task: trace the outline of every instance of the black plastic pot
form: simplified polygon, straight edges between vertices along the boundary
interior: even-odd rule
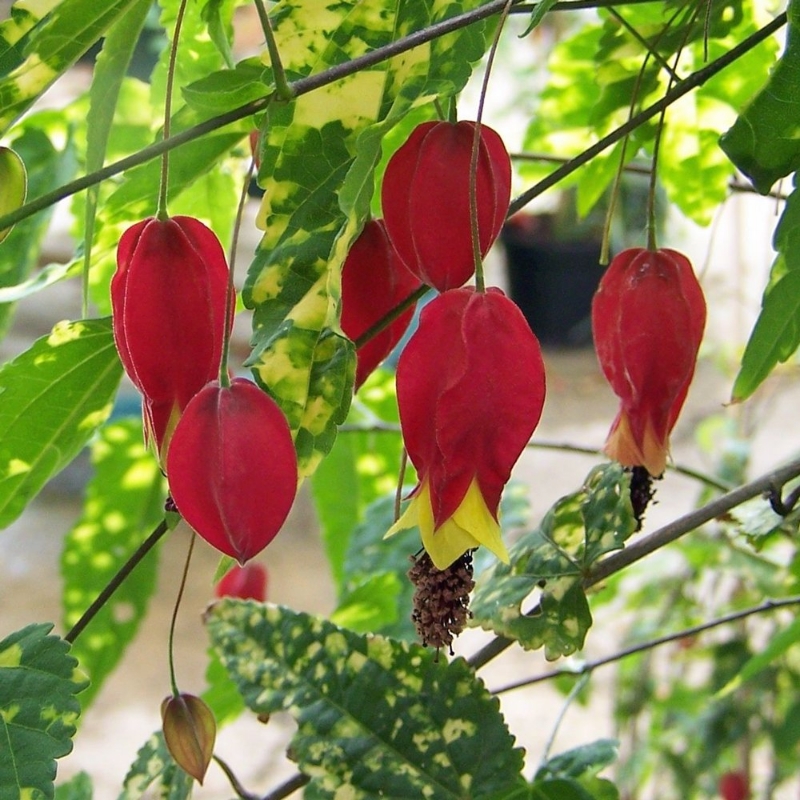
[[[548,238],[535,230],[528,230],[512,225],[506,225],[500,239],[505,246],[511,298],[518,304],[542,346],[578,348],[592,346],[591,321],[591,301],[604,270],[600,263],[600,241],[569,241]]]

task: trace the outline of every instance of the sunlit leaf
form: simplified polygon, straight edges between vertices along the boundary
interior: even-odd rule
[[[431,651],[375,636],[364,637],[338,628],[326,621],[279,607],[225,599],[211,607],[205,618],[212,640],[250,708],[259,714],[285,710],[293,715],[299,727],[290,747],[300,769],[312,777],[316,797],[348,797],[359,800],[381,795],[387,798],[419,797],[452,798],[500,796],[521,785],[522,752],[516,749],[499,710],[499,705],[462,659],[448,663]]]
[[[545,655],[549,660],[581,650],[592,619],[582,582],[590,566],[604,554],[620,548],[636,528],[629,499],[629,477],[617,464],[605,464],[592,469],[582,489],[561,499],[547,513],[538,527],[520,538],[510,551],[511,564],[498,563],[478,577],[471,607],[476,624],[518,641],[526,649],[545,648]]]
[[[25,60],[18,64],[0,79],[0,133],[4,132],[60,74],[70,66],[139,0],[107,0],[100,5],[94,0],[63,0],[52,8],[49,14],[26,33],[24,41]]]
[[[165,492],[164,481],[155,457],[144,447],[141,422],[128,420],[113,423],[104,427],[92,445],[93,476],[87,487],[83,514],[67,535],[62,552],[63,602],[65,630],[73,625],[163,517]],[[86,634],[76,640],[72,650],[92,681],[83,698],[84,708],[96,695],[106,678],[113,670],[138,630],[156,586],[157,557],[152,553],[142,561],[92,620]]]
[[[69,780],[56,786],[55,795],[55,800],[92,800],[93,794],[93,788],[91,778],[86,772],[79,772]]]
[[[789,3],[789,23],[784,53],[772,70],[768,82],[721,139],[720,145],[734,164],[749,177],[759,192],[768,193],[777,180],[794,172],[800,167],[800,139],[797,134],[796,118],[800,110],[800,23],[797,18],[796,3]]]
[[[114,344],[110,319],[58,323],[50,334],[36,341],[31,348],[0,369],[0,526],[4,527],[16,518],[47,481],[74,458],[108,416],[122,371]]]
[[[36,797],[53,798],[56,760],[71,752],[80,706],[76,696],[86,685],[86,679],[78,672],[76,659],[69,654],[69,645],[56,635],[49,635],[52,624],[33,624],[0,640],[0,742],[0,786],[4,797],[15,798]]]

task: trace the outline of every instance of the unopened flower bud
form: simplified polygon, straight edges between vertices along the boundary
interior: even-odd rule
[[[212,711],[202,699],[190,694],[183,693],[167,697],[162,703],[161,709],[163,733],[168,750],[177,764],[192,777],[202,784],[213,754],[216,732],[216,722]]]

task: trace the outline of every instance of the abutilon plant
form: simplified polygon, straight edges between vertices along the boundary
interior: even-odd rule
[[[152,217],[136,223],[121,236],[117,252],[117,267],[111,282],[111,297],[115,343],[127,375],[143,396],[143,412],[148,440],[154,443],[163,464],[171,433],[187,404],[206,384],[218,375],[227,328],[232,322],[233,302],[226,302],[229,271],[223,250],[215,234],[200,221],[187,215],[163,219]]]
[[[381,198],[385,226],[392,243],[409,270],[423,282],[442,292],[462,286],[475,272],[475,254],[473,250],[470,205],[470,173],[476,122],[468,121],[457,122],[431,121],[418,125],[406,141],[390,158],[383,178]],[[501,231],[509,206],[511,187],[511,167],[509,155],[501,138],[493,129],[481,124],[479,130],[475,192],[477,209],[478,244],[481,256],[485,256]]]
[[[274,400],[248,379],[236,378],[227,385],[214,381],[205,386],[187,405],[174,430],[167,455],[167,475],[172,499],[183,518],[201,537],[218,550],[244,564],[268,545],[280,530],[294,501],[298,480],[296,453],[287,420]]]
[[[446,569],[468,551],[483,544],[503,560],[509,559],[499,527],[498,512],[501,494],[516,461],[527,444],[541,416],[545,394],[545,372],[539,344],[518,307],[496,287],[480,293],[471,286],[442,293],[422,310],[419,327],[400,355],[396,377],[399,413],[404,442],[419,479],[407,509],[386,535],[418,525],[425,549],[437,570]]]
[[[368,221],[351,247],[342,269],[341,304],[341,328],[351,340],[356,341],[394,309],[418,290],[422,284],[404,265],[388,238],[383,221],[375,219]],[[356,391],[399,342],[412,320],[415,308],[413,304],[382,330],[358,347],[355,386]]]
[[[217,598],[228,597],[243,599],[252,599],[262,602],[266,599],[267,581],[267,572],[265,567],[258,563],[251,562],[241,566],[236,564],[222,577],[215,587],[214,593]]]
[[[607,455],[627,467],[643,467],[653,477],[659,477],[664,471],[669,453],[669,437],[684,403],[693,375],[706,321],[706,306],[703,293],[689,260],[679,252],[664,248],[655,250],[636,248],[623,251],[614,258],[601,280],[592,304],[592,322],[595,347],[602,371],[620,401],[620,409],[613,423],[604,448]]]

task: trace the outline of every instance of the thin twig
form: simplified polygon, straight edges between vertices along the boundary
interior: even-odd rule
[[[168,139],[157,142],[134,154],[68,183],[33,200],[12,212],[0,217],[0,229],[4,229],[73,195],[122,172],[145,163],[168,151],[262,111],[268,106],[274,96],[270,94],[185,130]],[[508,214],[514,213],[579,167],[691,90],[698,87],[786,24],[787,16],[784,12],[723,56],[689,77],[658,101],[574,159],[514,200]],[[409,35],[361,56],[290,84],[293,95],[300,96],[382,62],[441,36],[499,13],[505,5],[505,0],[493,0],[487,4]],[[559,10],[619,5],[605,0],[587,0],[587,3],[577,2],[558,3],[550,10]]]
[[[776,600],[769,599],[757,606],[734,612],[710,621],[628,647],[608,656],[584,663],[573,668],[562,668],[549,671],[533,677],[514,682],[493,690],[492,694],[497,695],[567,675],[585,675],[600,667],[617,662],[633,655],[653,649],[667,643],[698,635],[708,630],[757,614],[789,606],[800,604],[800,595]]]
[[[259,796],[246,790],[240,782],[230,766],[220,757],[215,754],[211,756],[226,776],[232,788],[239,798],[243,800],[259,800]]]
[[[800,458],[737,488],[677,519],[619,551],[612,554],[595,565],[583,579],[583,588],[587,589],[600,583],[629,566],[704,524],[725,514],[741,504],[770,490],[775,486],[782,486],[800,475]],[[514,641],[503,636],[498,636],[467,659],[471,666],[476,669],[484,666],[509,647]],[[538,605],[527,614],[535,614],[539,609]]]
[[[309,783],[310,777],[301,773],[298,773],[291,777],[266,795],[263,796],[261,800],[282,800]]]
[[[77,638],[133,570],[169,529],[166,520],[162,520],[154,530],[137,549],[123,566],[119,570],[104,588],[95,600],[87,609],[80,618],[64,637],[67,642],[74,642]]]

